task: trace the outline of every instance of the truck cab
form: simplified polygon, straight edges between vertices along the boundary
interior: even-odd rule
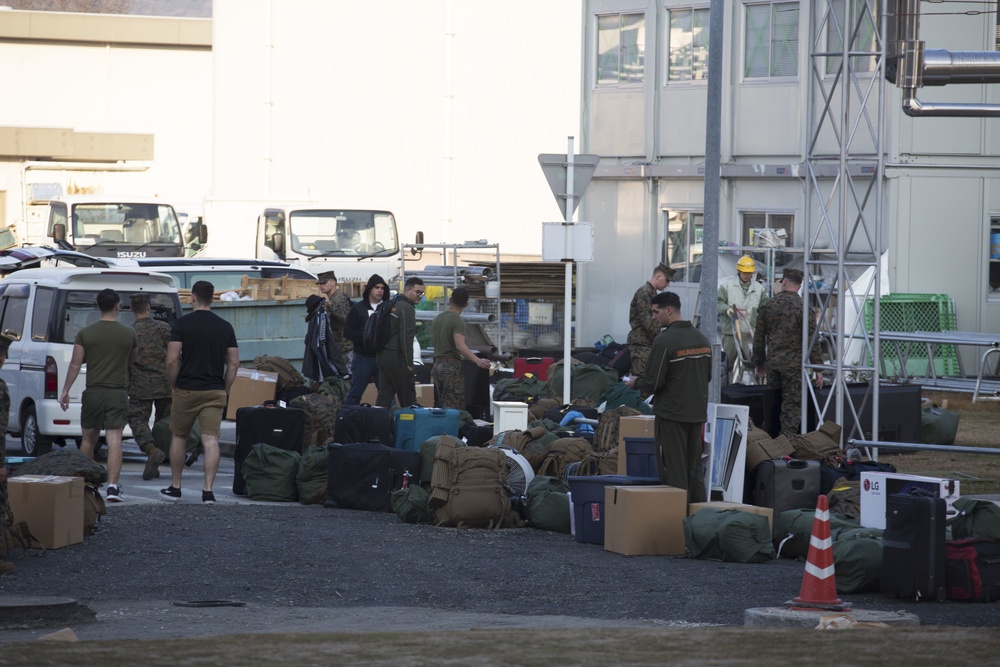
[[[310,207],[306,208],[266,208],[258,219],[256,256],[260,259],[285,261],[315,274],[335,270],[340,281],[363,281],[375,273],[387,278],[397,274],[400,248],[396,224],[393,213],[383,210],[339,209],[332,208]]]
[[[174,207],[155,199],[131,198],[109,198],[104,195],[55,197],[49,201],[47,235],[57,247],[74,250],[99,257],[128,258],[161,257],[182,257],[185,253],[185,246]]]

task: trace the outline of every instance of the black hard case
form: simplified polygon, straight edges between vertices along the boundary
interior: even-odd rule
[[[892,494],[887,497],[885,532],[883,536],[883,555],[880,591],[901,597],[919,600],[934,599],[941,601],[946,600],[945,542],[946,501],[939,497]]]
[[[389,410],[381,407],[374,407],[370,405],[344,405],[338,410],[334,432],[334,443],[354,443],[375,442],[391,446],[395,443],[392,434],[392,420]]]
[[[233,481],[233,493],[237,495],[246,495],[245,479],[242,474],[242,465],[254,444],[263,443],[292,451],[301,451],[304,434],[306,417],[303,410],[291,408],[265,407],[244,407],[236,411],[236,445],[234,455],[235,471]]]
[[[815,509],[820,491],[821,477],[819,461],[789,460],[768,460],[759,464],[755,470],[755,484],[754,505],[773,508],[772,530],[776,525],[781,512],[797,509]]]
[[[410,483],[419,484],[421,459],[420,451],[407,451],[375,443],[362,443],[340,444],[328,444],[328,477],[326,506],[361,510],[391,512],[391,492],[402,488],[404,475],[408,473]]]

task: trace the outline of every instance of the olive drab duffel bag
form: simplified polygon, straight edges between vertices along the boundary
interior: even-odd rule
[[[508,471],[507,456],[502,450],[496,448],[458,447],[456,439],[451,436],[442,436],[439,440],[435,454],[428,505],[436,524],[443,526],[499,528],[507,521],[510,510],[510,491],[506,483]]]
[[[245,479],[247,495],[250,499],[261,501],[295,502],[298,498],[297,476],[301,454],[262,443],[258,443],[253,445],[242,466],[243,475]]]
[[[686,549],[690,558],[747,563],[761,563],[772,559],[774,555],[769,522],[766,517],[738,510],[721,510],[705,508],[683,519]]]

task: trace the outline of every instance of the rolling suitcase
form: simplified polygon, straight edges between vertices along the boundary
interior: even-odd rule
[[[327,507],[387,512],[391,511],[391,493],[403,487],[405,477],[408,484],[419,484],[421,457],[420,452],[404,451],[376,443],[334,444],[328,445]]]
[[[430,408],[424,408],[416,406],[398,410],[395,414],[394,421],[395,444],[397,448],[409,451],[419,451],[421,444],[431,436],[446,434],[458,437],[459,433],[459,411],[454,409]]]
[[[523,357],[514,359],[514,377],[519,378],[528,373],[534,374],[536,378],[543,382],[548,380],[548,368],[554,361],[554,357]]]
[[[819,461],[777,459],[764,461],[755,468],[755,484],[754,505],[773,508],[773,515],[776,519],[782,512],[795,509],[815,509],[820,490],[821,477]],[[772,522],[772,530],[776,529],[777,520]]]
[[[946,600],[945,541],[946,501],[940,497],[917,495],[891,494],[887,497],[886,512],[886,527],[883,536],[883,555],[880,591],[905,598]]]
[[[245,479],[242,474],[242,465],[254,444],[262,443],[293,451],[301,451],[305,428],[305,414],[302,410],[291,408],[263,407],[244,407],[236,411],[236,445],[234,455],[235,470],[232,490],[235,495],[246,495]]]
[[[336,443],[353,443],[376,442],[390,446],[394,444],[391,433],[391,417],[387,408],[364,405],[344,405],[338,410],[333,437]]]

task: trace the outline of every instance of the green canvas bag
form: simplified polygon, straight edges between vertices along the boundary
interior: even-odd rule
[[[297,483],[296,481],[301,454],[258,442],[252,446],[242,466],[242,472],[246,482],[247,496],[253,500],[264,501],[293,502],[298,499]]]

